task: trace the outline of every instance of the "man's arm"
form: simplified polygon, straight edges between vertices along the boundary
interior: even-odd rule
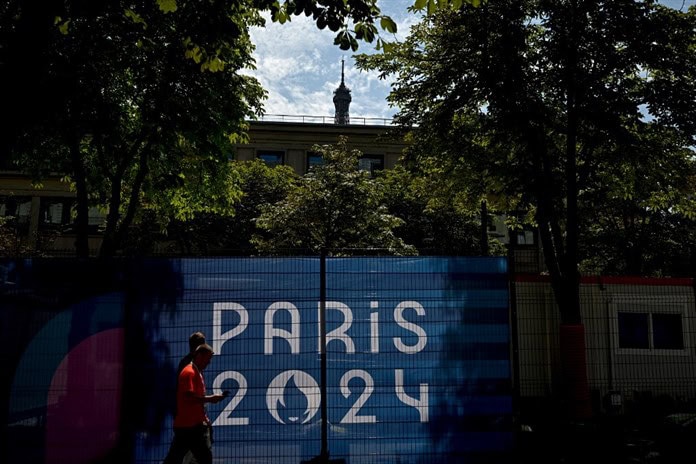
[[[214,404],[219,402],[226,397],[222,394],[218,395],[196,395],[192,390],[188,390],[184,392],[185,396],[191,400],[203,403],[212,403]]]

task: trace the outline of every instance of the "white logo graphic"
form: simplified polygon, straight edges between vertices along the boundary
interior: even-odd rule
[[[267,390],[266,399],[267,408],[274,419],[281,424],[285,424],[278,413],[279,406],[285,407],[285,391],[288,384],[292,378],[296,387],[305,397],[307,406],[302,423],[306,424],[314,417],[318,410],[320,405],[320,389],[314,378],[305,372],[298,370],[289,370],[281,373],[272,380]],[[300,417],[288,417],[289,422],[296,422],[300,420]]]

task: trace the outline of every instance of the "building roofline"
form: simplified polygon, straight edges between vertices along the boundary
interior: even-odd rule
[[[334,126],[362,127],[366,126],[371,127],[399,127],[394,124],[392,119],[384,118],[357,117],[351,116],[349,124],[341,125],[334,123],[335,116],[299,115],[267,114],[256,120],[246,120],[251,124],[265,125],[266,124],[271,125],[275,124],[280,125],[298,125],[327,126],[336,127]]]

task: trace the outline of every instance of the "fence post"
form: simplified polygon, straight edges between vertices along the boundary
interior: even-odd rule
[[[327,375],[326,334],[326,265],[327,251],[325,247],[322,247],[320,253],[320,290],[319,309],[320,343],[320,404],[321,426],[321,447],[320,454],[312,459],[300,462],[302,464],[346,464],[345,459],[329,459],[328,438],[328,415]]]
[[[510,330],[512,365],[511,364],[512,392],[513,419],[516,423],[520,418],[520,400],[521,396],[520,379],[519,336],[515,274],[515,265],[514,250],[510,250],[508,254],[508,274],[509,296],[510,322]]]
[[[327,369],[326,346],[326,249],[322,246],[320,256],[320,342],[321,346],[320,357],[320,367],[321,371],[320,380],[320,389],[321,401],[320,405],[321,415],[321,450],[320,455],[322,459],[327,460],[329,455],[328,446],[328,430],[327,407]]]

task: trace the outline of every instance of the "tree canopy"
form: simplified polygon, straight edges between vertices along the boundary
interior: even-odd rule
[[[222,187],[228,172],[226,165],[234,143],[245,133],[245,120],[260,114],[265,93],[256,80],[238,72],[254,66],[248,27],[264,24],[259,12],[270,9],[273,19],[281,22],[294,14],[311,15],[319,28],[327,27],[336,32],[336,44],[354,49],[357,39],[374,40],[378,24],[387,29],[396,28],[390,18],[381,15],[375,0],[284,1],[258,0],[229,0],[205,3],[177,0],[156,0],[132,4],[127,2],[53,2],[40,9],[24,0],[12,0],[0,6],[0,72],[7,130],[3,132],[3,146],[17,155],[19,166],[39,177],[50,171],[64,175],[72,184],[77,196],[77,254],[87,255],[88,207],[95,204],[108,211],[101,253],[107,256],[116,252],[143,201],[155,202],[162,192],[173,190],[169,205],[182,208],[181,214],[228,209],[236,196]]]
[[[264,234],[256,226],[256,221],[263,209],[284,199],[297,182],[298,176],[290,166],[281,166],[271,167],[259,159],[249,161],[230,161],[229,168],[234,177],[229,188],[240,193],[233,206],[233,214],[224,214],[215,211],[199,212],[189,217],[181,217],[171,220],[172,215],[168,213],[159,214],[158,222],[167,233],[156,238],[170,244],[167,252],[182,253],[189,255],[219,253],[248,255],[255,253],[256,249],[251,242],[252,237]]]
[[[385,192],[383,201],[389,212],[404,222],[394,230],[398,237],[418,250],[419,254],[456,256],[461,255],[504,255],[502,244],[495,240],[488,240],[488,232],[489,218],[487,213],[483,219],[484,236],[482,240],[480,209],[473,204],[467,192],[454,188],[454,182],[447,182],[446,176],[438,175],[427,165],[415,165],[408,168],[400,165],[389,170],[383,171],[377,179]]]
[[[446,9],[433,13],[413,29],[410,38],[379,55],[361,57],[358,65],[396,77],[390,101],[400,108],[396,121],[411,127],[422,151],[414,156],[436,160],[435,168],[459,175],[461,189],[479,187],[484,198],[502,200],[502,206],[528,212],[538,228],[546,262],[564,322],[579,321],[578,288],[581,238],[589,237],[591,218],[585,216],[591,204],[608,196],[599,193],[610,179],[607,167],[614,167],[615,189],[635,189],[649,182],[670,177],[670,182],[660,184],[662,189],[650,189],[655,200],[661,195],[660,212],[690,216],[694,210],[694,197],[686,194],[693,187],[694,103],[696,99],[695,8],[680,13],[651,1],[599,1],[490,0],[475,8],[465,5],[459,10]],[[644,177],[633,179],[615,174],[652,159],[635,173]],[[658,148],[650,134],[662,134],[668,138]],[[643,206],[656,218],[660,214],[647,203]],[[458,170],[442,168],[456,163]],[[432,140],[446,141],[433,146]],[[673,172],[675,164],[683,168]]]
[[[489,0],[477,8],[443,9],[427,17],[403,44],[389,47],[382,56],[362,57],[358,65],[397,77],[389,99],[401,109],[396,120],[410,126],[423,151],[415,155],[425,159],[446,160],[441,166],[455,164],[462,169],[439,170],[455,174],[463,189],[479,190],[484,200],[495,198],[515,207],[514,215],[526,214],[537,227],[560,318],[561,394],[570,417],[584,418],[592,414],[585,356],[585,336],[579,304],[581,250],[594,258],[607,249],[584,247],[597,232],[597,208],[609,217],[623,219],[624,237],[644,239],[623,248],[640,255],[650,228],[644,226],[676,217],[689,219],[696,210],[694,194],[694,145],[696,133],[693,106],[696,96],[696,7],[685,13],[664,7],[651,0]],[[435,138],[446,143],[426,144]],[[643,187],[655,181],[657,188]]]
[[[315,167],[299,180],[297,184],[282,201],[264,208],[257,221],[257,227],[265,231],[265,236],[258,236],[253,240],[261,253],[288,254],[300,251],[318,253],[323,249],[334,254],[352,253],[356,249],[365,252],[369,249],[388,254],[415,254],[415,248],[406,244],[394,234],[394,229],[403,222],[389,213],[383,201],[383,191],[377,181],[367,172],[359,169],[360,151],[349,149],[346,137],[341,137],[336,145],[315,146],[314,150],[322,155],[324,163]]]

